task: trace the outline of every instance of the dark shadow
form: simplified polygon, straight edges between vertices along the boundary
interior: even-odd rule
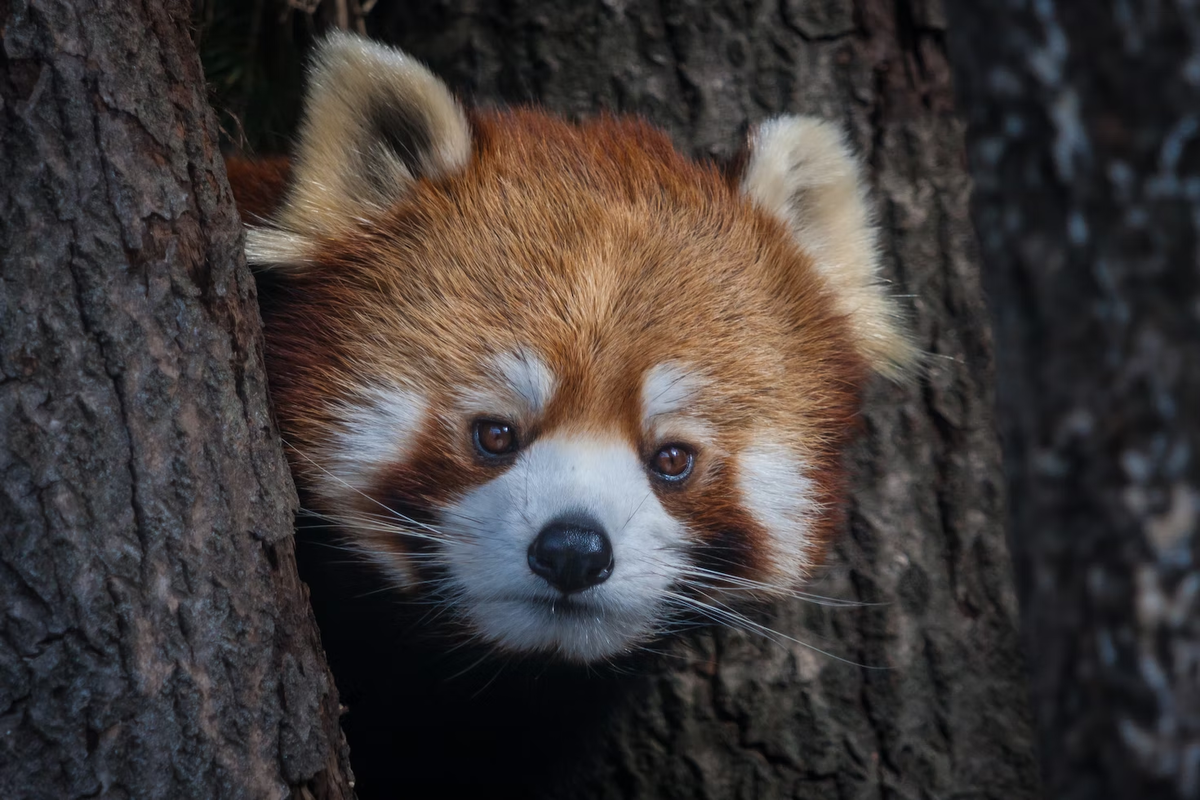
[[[612,712],[644,691],[646,657],[598,667],[564,665],[536,659],[509,659],[468,643],[434,606],[407,601],[395,592],[379,591],[382,581],[347,552],[328,547],[329,533],[303,518],[298,523],[297,547],[301,576],[309,586],[324,645],[346,711],[341,721],[351,748],[351,760],[359,798],[447,798],[486,788],[491,796],[558,797],[569,778],[604,747],[604,733]]]

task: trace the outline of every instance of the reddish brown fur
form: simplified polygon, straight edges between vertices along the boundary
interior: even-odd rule
[[[226,170],[240,214],[246,224],[260,224],[271,218],[278,208],[285,191],[290,172],[289,160],[285,157],[275,157],[260,159],[251,159],[239,157],[226,158]]]
[[[670,512],[727,550],[740,567],[712,566],[756,577],[771,572],[764,532],[741,502],[736,487],[737,455],[755,434],[788,444],[807,464],[826,514],[807,535],[819,537],[814,560],[841,517],[844,472],[839,451],[853,429],[865,367],[814,269],[780,222],[753,207],[715,166],[692,163],[677,153],[664,134],[635,119],[606,117],[574,125],[530,109],[473,114],[474,157],[463,172],[435,182],[423,179],[377,223],[345,237],[321,241],[316,266],[285,275],[282,301],[265,307],[268,365],[276,408],[286,438],[310,452],[334,422],[328,404],[374,376],[402,376],[418,388],[487,385],[479,362],[488,355],[531,345],[555,373],[559,386],[536,431],[521,431],[524,438],[559,431],[623,436],[648,459],[657,443],[642,441],[640,391],[647,369],[672,360],[703,372],[707,384],[691,410],[716,429],[716,446],[700,450],[694,476],[684,487],[661,489],[661,501]],[[374,494],[436,504],[486,480],[495,468],[479,463],[463,420],[448,413],[450,397],[429,397],[436,418],[427,425],[411,459],[381,478]],[[228,171],[244,215],[257,217],[278,203],[286,168],[280,161],[258,170],[233,160]],[[381,535],[371,546],[401,550],[399,538]]]

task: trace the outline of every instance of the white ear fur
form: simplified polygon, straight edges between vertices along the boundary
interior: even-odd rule
[[[873,369],[891,378],[900,378],[917,362],[918,352],[903,327],[899,309],[880,283],[879,254],[859,163],[836,126],[814,117],[782,116],[763,123],[751,134],[749,159],[740,183],[743,193],[787,225],[803,251],[811,257],[832,290],[839,310],[851,320],[859,350]]]
[[[333,33],[318,46],[310,72],[298,145],[292,163],[292,185],[272,229],[249,229],[247,240],[247,259],[258,264],[301,264],[310,259],[313,241],[323,235],[332,235],[379,214],[405,195],[419,177],[438,178],[465,167],[471,153],[471,134],[464,112],[444,84],[413,58],[398,50],[348,33]]]

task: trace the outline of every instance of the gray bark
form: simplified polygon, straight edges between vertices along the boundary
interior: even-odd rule
[[[1012,539],[1047,790],[1060,798],[1200,798],[1200,231],[1200,126],[1197,115],[1200,13],[1194,3],[1169,0],[1135,2],[966,0],[952,5],[951,50],[971,128],[970,155],[978,186],[974,209],[997,326],[999,410],[1012,508]]]
[[[681,659],[664,659],[625,696],[595,744],[570,754],[569,776],[531,791],[546,797],[732,798],[1035,797],[1038,779],[1004,524],[1004,481],[991,408],[993,388],[991,345],[970,218],[962,123],[954,112],[940,3],[908,0],[757,3],[637,3],[560,0],[496,5],[469,0],[378,7],[373,20],[382,36],[415,53],[474,103],[536,101],[570,116],[606,109],[642,113],[671,132],[682,149],[700,156],[732,154],[748,124],[780,112],[816,113],[842,121],[870,164],[889,268],[901,292],[911,293],[915,330],[930,355],[928,374],[912,387],[873,385],[864,417],[864,439],[851,455],[857,477],[849,534],[814,592],[874,604],[850,610],[790,602],[764,618],[775,629],[806,644],[772,642],[733,630],[709,631],[680,646]],[[867,667],[853,666],[807,647],[814,645]]]
[[[291,532],[295,497],[267,407],[254,284],[242,261],[240,236],[183,4],[113,0],[0,0],[0,550],[0,796],[7,798],[350,797],[336,698],[295,564]]]

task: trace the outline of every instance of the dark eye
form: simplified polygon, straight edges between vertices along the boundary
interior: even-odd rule
[[[473,434],[475,445],[485,456],[502,456],[513,452],[519,447],[515,428],[509,424],[501,421],[483,419],[475,421],[473,428]]]
[[[650,467],[658,476],[669,481],[681,481],[689,475],[693,467],[694,461],[694,456],[691,450],[683,445],[675,444],[669,444],[660,448],[651,460]]]

